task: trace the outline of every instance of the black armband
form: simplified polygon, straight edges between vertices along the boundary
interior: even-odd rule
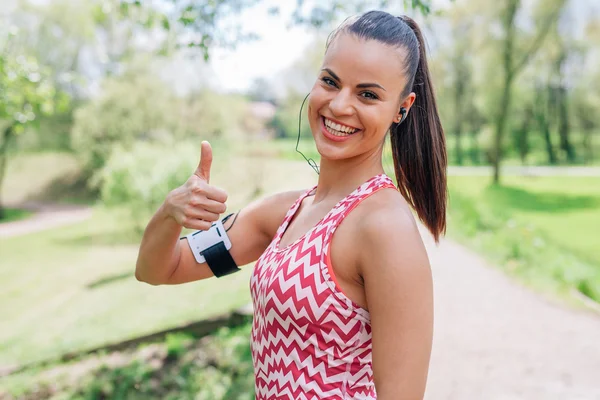
[[[186,236],[191,250],[197,262],[202,263],[206,262],[216,277],[221,277],[235,272],[240,271],[228,250],[233,246],[221,221],[217,221],[206,231],[199,230]]]

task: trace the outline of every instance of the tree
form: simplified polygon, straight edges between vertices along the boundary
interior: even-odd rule
[[[495,124],[494,141],[492,151],[492,161],[494,170],[493,181],[497,185],[500,181],[500,167],[502,155],[503,140],[507,124],[507,120],[511,104],[511,92],[514,81],[542,45],[551,28],[556,22],[558,16],[565,4],[566,0],[556,0],[540,2],[540,16],[531,40],[528,45],[524,45],[518,41],[520,36],[516,22],[516,16],[522,9],[522,0],[507,0],[501,10],[500,19],[503,34],[500,40],[502,73],[502,91],[495,117]]]
[[[4,217],[4,208],[1,201],[1,190],[7,167],[9,148],[17,135],[21,134],[26,128],[36,124],[40,115],[45,114],[50,114],[57,108],[64,108],[68,102],[68,98],[64,94],[57,91],[47,68],[43,68],[33,56],[22,52],[21,48],[13,45],[19,32],[15,27],[8,32],[0,32],[0,125],[2,129],[0,147],[0,219]]]
[[[443,121],[445,125],[450,127],[447,132],[455,135],[455,156],[456,164],[460,165],[464,163],[463,137],[468,127],[471,114],[476,107],[474,103],[473,67],[474,63],[473,58],[477,48],[481,46],[477,41],[473,22],[469,19],[471,11],[467,5],[457,3],[440,15],[435,21],[438,35],[439,47],[432,62],[432,69],[439,89],[437,93]]]
[[[144,70],[133,68],[122,75],[106,79],[101,90],[101,94],[93,100],[75,111],[72,133],[72,146],[83,163],[84,171],[88,176],[102,168],[117,143],[126,149],[130,149],[137,140],[167,140],[176,128],[177,121],[181,110],[180,103],[173,95],[168,86]]]

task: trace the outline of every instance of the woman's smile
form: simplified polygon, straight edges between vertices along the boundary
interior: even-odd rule
[[[344,141],[348,139],[353,135],[360,131],[360,129],[343,124],[339,123],[339,122],[321,115],[321,131],[323,132],[324,136],[331,140],[336,141]]]

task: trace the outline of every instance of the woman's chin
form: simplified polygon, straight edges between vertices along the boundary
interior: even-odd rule
[[[332,161],[341,159],[348,158],[348,155],[346,150],[330,143],[320,141],[316,141],[316,145],[317,151],[320,155],[322,159],[327,159]]]

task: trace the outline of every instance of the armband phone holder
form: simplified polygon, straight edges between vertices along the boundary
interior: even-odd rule
[[[229,252],[232,246],[231,242],[221,221],[215,221],[209,230],[204,231],[200,230],[186,236],[191,250],[195,258],[198,263],[207,263],[214,274],[218,277],[230,274],[239,270]]]

